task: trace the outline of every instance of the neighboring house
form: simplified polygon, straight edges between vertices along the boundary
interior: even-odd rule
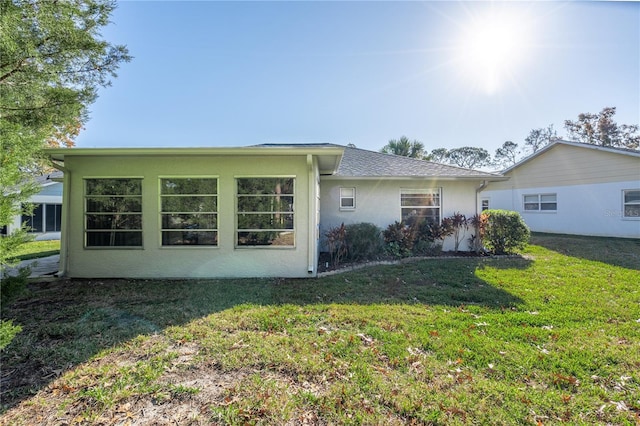
[[[9,234],[18,229],[23,225],[28,228],[30,233],[35,234],[35,240],[60,239],[62,206],[63,190],[62,179],[63,175],[61,171],[53,171],[53,172],[37,177],[36,181],[40,188],[38,193],[29,198],[29,203],[34,207],[30,215],[18,215],[14,217],[13,223],[10,224],[2,231]]]
[[[64,173],[64,205],[62,227],[61,274],[73,277],[181,278],[186,277],[307,277],[316,276],[321,237],[324,230],[341,223],[372,222],[382,228],[408,214],[417,214],[435,221],[459,211],[467,215],[475,215],[479,190],[490,181],[505,179],[497,175],[331,144],[303,144],[299,145],[265,145],[235,148],[171,148],[51,149],[46,151]]]
[[[490,183],[481,195],[482,208],[503,209],[518,211],[532,231],[569,234],[618,237],[640,238],[640,151],[557,140],[503,172],[509,181]]]

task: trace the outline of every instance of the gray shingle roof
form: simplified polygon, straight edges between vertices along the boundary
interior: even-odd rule
[[[446,165],[402,156],[375,152],[357,148],[345,147],[344,155],[335,176],[348,177],[422,177],[461,178],[496,178],[502,175]]]

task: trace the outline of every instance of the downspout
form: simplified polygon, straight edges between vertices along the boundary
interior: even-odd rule
[[[70,216],[68,210],[70,207],[70,193],[71,175],[70,171],[63,166],[53,161],[52,163],[55,168],[63,172],[63,203],[61,223],[62,224],[61,235],[60,257],[59,268],[56,277],[64,277],[66,273],[68,262],[68,248],[67,246],[69,230],[69,218]]]
[[[475,212],[477,217],[480,213],[479,208],[478,206],[481,204],[479,203],[480,199],[480,193],[487,187],[488,183],[486,180],[483,180],[481,184],[476,190],[476,199]]]
[[[316,234],[317,223],[316,211],[315,176],[313,164],[313,157],[311,154],[307,154],[308,178],[308,218],[309,222],[308,227],[308,274],[311,276],[315,276],[317,262],[316,255],[316,245],[317,247]]]

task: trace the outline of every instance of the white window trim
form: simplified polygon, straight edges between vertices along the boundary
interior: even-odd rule
[[[354,187],[340,187],[339,189],[340,193],[339,200],[339,209],[342,211],[355,211],[356,209],[356,188]],[[352,199],[353,201],[353,205],[351,206],[343,206],[342,201],[345,199]],[[344,189],[348,190],[352,190],[352,196],[343,196],[342,192]]]
[[[141,234],[141,244],[138,246],[87,246],[87,215],[88,213],[86,209],[87,205],[86,201],[87,197],[87,180],[110,179],[137,179],[141,180],[141,194],[139,195],[141,202],[141,212],[139,212],[141,218],[144,222],[144,205],[143,201],[144,185],[144,176],[114,176],[111,175],[107,176],[82,176],[83,182],[83,249],[88,250],[143,250],[145,241],[144,230],[144,225],[141,225],[141,229],[139,231]]]
[[[279,174],[275,175],[235,175],[234,178],[234,234],[234,248],[240,250],[249,250],[253,249],[262,250],[295,250],[297,246],[298,233],[297,228],[297,201],[298,197],[297,192],[297,184],[298,176],[294,175],[286,175]],[[238,226],[238,216],[240,212],[238,210],[238,179],[264,179],[268,178],[293,179],[293,194],[282,194],[294,197],[293,198],[293,203],[294,207],[292,212],[290,212],[293,216],[293,229],[286,231],[291,231],[294,236],[294,241],[293,245],[282,246],[274,245],[238,245],[238,232],[240,232]],[[268,230],[260,230],[263,231],[270,231]]]
[[[441,187],[433,188],[408,188],[400,188],[399,195],[400,219],[402,222],[402,208],[409,208],[413,207],[418,208],[423,208],[438,209],[438,214],[439,222],[443,221],[443,196]],[[406,194],[438,194],[439,204],[438,206],[402,206],[402,195]]]
[[[206,250],[217,249],[220,245],[220,222],[219,224],[220,217],[219,212],[220,180],[218,175],[185,175],[181,176],[171,175],[162,175],[158,177],[158,226],[159,234],[158,244],[160,249],[165,250],[169,249],[192,250]],[[209,194],[211,195],[215,195],[217,199],[216,221],[217,225],[216,229],[208,229],[205,231],[210,231],[214,230],[218,233],[216,245],[163,245],[162,240],[162,231],[170,231],[162,227],[162,215],[169,212],[162,212],[162,197],[168,194],[162,194],[162,179],[216,179],[216,194]],[[208,194],[199,194],[203,196]]]
[[[640,216],[635,217],[633,216],[625,216],[625,207],[628,205],[635,205],[640,204],[640,202],[626,203],[625,202],[625,193],[629,191],[640,191],[640,188],[631,188],[629,189],[623,189],[621,192],[622,197],[621,202],[622,200],[622,205],[621,216],[622,220],[635,221],[636,221],[640,220]]]
[[[532,193],[528,194],[522,194],[522,209],[523,213],[546,214],[556,214],[558,211],[558,198],[557,193]],[[542,206],[543,202],[541,200],[543,196],[549,196],[551,195],[555,196],[555,200],[556,208],[555,210],[542,210]],[[526,202],[526,197],[530,197],[532,196],[537,196],[537,200],[538,208],[535,210],[530,210],[525,208]]]

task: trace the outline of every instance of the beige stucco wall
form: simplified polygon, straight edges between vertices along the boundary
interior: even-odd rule
[[[401,220],[400,188],[442,188],[442,217],[446,217],[458,212],[470,217],[476,213],[476,188],[480,186],[480,181],[404,180],[390,179],[368,180],[337,180],[333,178],[324,178],[321,184],[321,211],[320,216],[321,236],[330,228],[338,226],[342,223],[348,224],[364,222],[372,223],[383,229],[393,222]],[[340,191],[341,187],[349,188],[356,187],[356,210],[340,210]],[[449,237],[444,242],[443,250],[452,250],[454,246],[453,238]],[[465,235],[460,246],[462,250],[467,249],[466,240],[469,235]]]
[[[314,236],[312,225],[315,194],[309,194],[317,187],[312,182],[317,172],[316,162],[309,163],[306,155],[265,157],[241,156],[205,157],[186,156],[180,157],[154,156],[134,157],[66,157],[65,163],[68,197],[68,226],[63,236],[67,245],[65,274],[72,277],[132,277],[136,278],[207,277],[249,277],[266,276],[305,277],[315,274],[314,254],[315,241],[309,241],[309,235]],[[235,248],[235,177],[252,177],[295,176],[295,248]],[[84,248],[83,179],[89,177],[143,177],[143,248]],[[213,176],[218,178],[218,247],[160,247],[159,178],[168,176]],[[310,264],[314,269],[310,273]]]
[[[490,183],[487,190],[499,190],[515,188],[532,188],[563,185],[583,185],[587,184],[631,181],[640,179],[640,157],[618,154],[591,149],[559,144],[509,172],[504,175],[511,178],[507,181]]]

